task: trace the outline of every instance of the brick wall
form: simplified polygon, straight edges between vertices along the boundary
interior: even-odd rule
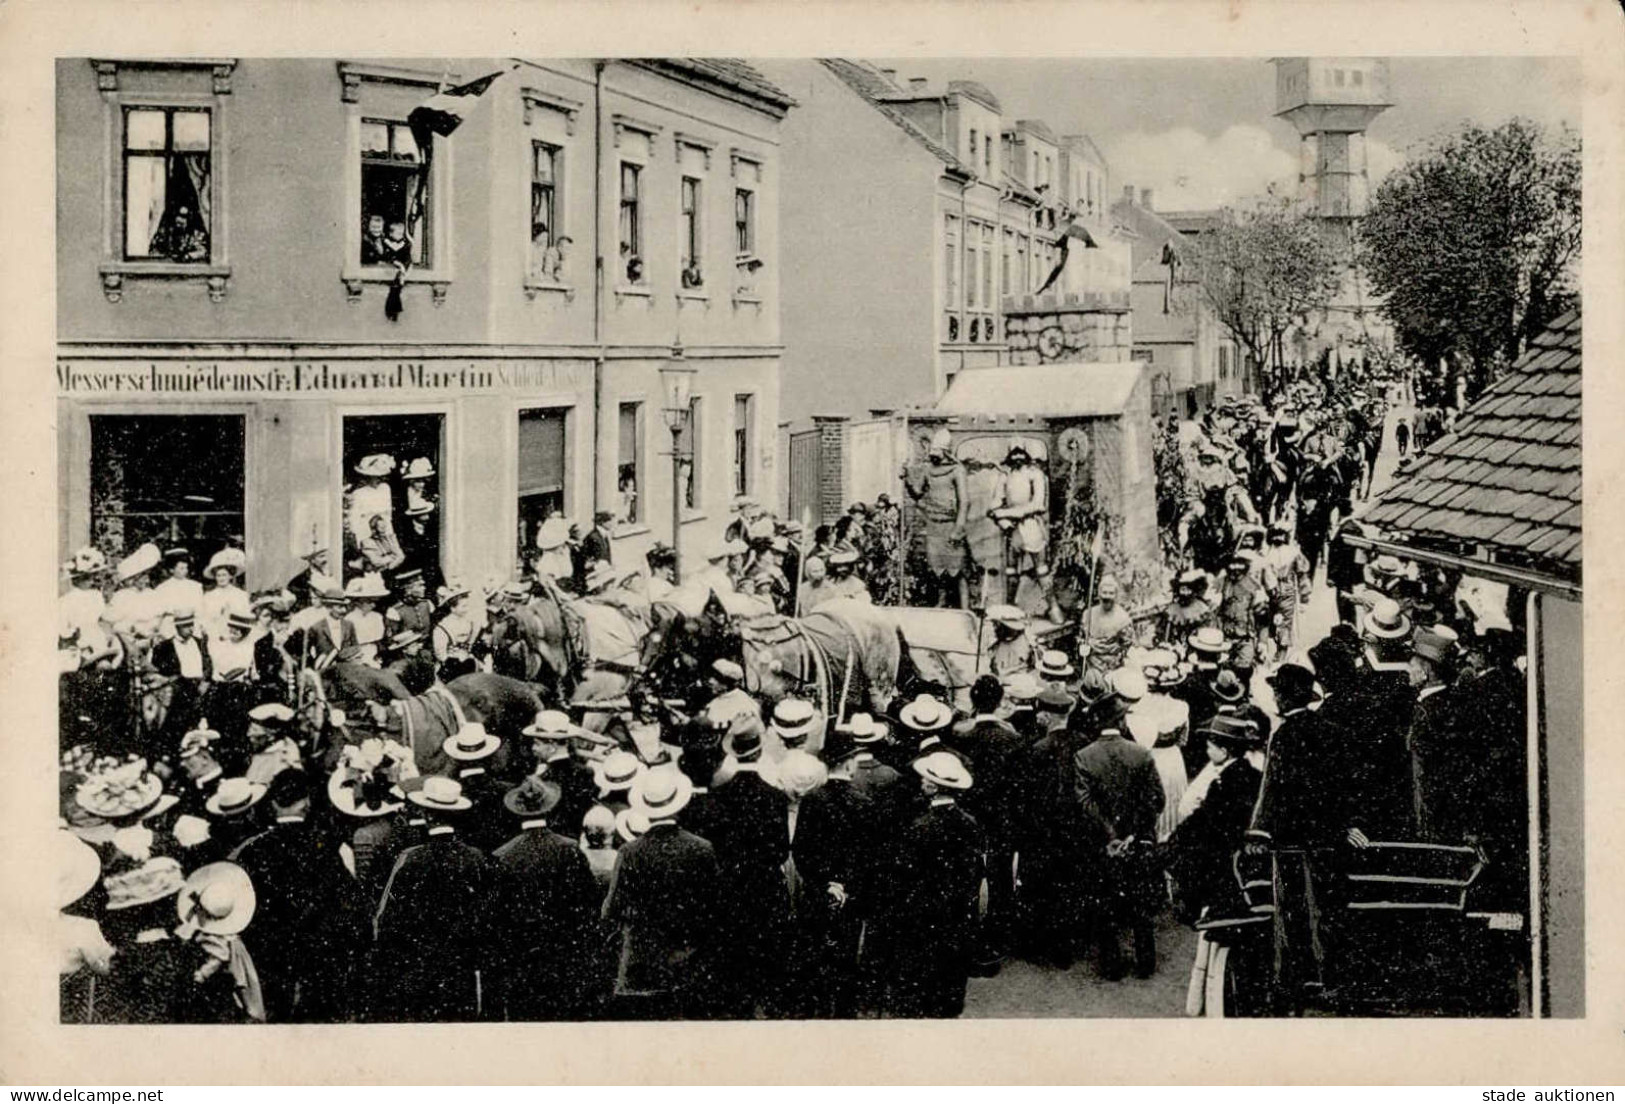
[[[846,431],[849,418],[844,415],[815,415],[812,419],[820,435],[820,506],[818,524],[831,524],[846,508]]]

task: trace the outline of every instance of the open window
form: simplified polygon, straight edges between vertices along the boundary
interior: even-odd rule
[[[160,261],[178,264],[206,264],[211,260],[213,204],[212,115],[206,107],[131,106],[123,109],[123,164],[124,204],[123,260],[128,261]]]
[[[342,451],[345,484],[343,506],[343,572],[346,578],[368,572],[386,573],[413,568],[422,569],[432,588],[441,580],[443,515],[444,415],[436,413],[343,416]]]
[[[364,267],[379,266],[392,269],[397,263],[418,267],[432,267],[432,223],[429,192],[431,147],[421,148],[406,122],[376,118],[363,118],[361,126],[361,203],[362,235],[359,260]]]
[[[643,489],[645,476],[642,437],[642,402],[620,403],[618,420],[617,519],[620,524],[629,526],[641,524],[644,519]]]
[[[91,543],[117,557],[148,541],[167,547],[185,545],[200,563],[217,551],[232,544],[241,545],[244,533],[245,464],[245,418],[241,415],[90,415],[90,511]]]

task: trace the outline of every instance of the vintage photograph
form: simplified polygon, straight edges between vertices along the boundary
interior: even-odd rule
[[[912,58],[61,57],[55,61],[56,501],[60,819],[55,836],[62,1025],[1146,1017],[1584,1017],[1586,1006],[1581,477],[1581,66],[1575,57]]]

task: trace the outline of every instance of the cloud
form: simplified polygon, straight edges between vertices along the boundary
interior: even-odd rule
[[[1213,137],[1187,127],[1155,133],[1134,130],[1110,144],[1106,151],[1116,187],[1152,188],[1154,206],[1160,210],[1211,209],[1264,195],[1273,185],[1284,196],[1296,193],[1298,166],[1297,147],[1283,148],[1269,131],[1258,125],[1236,124]],[[1367,161],[1373,189],[1386,174],[1403,163],[1403,156],[1382,142],[1367,139]]]

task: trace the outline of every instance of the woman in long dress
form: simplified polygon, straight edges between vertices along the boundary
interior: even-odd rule
[[[1178,823],[1180,803],[1187,787],[1187,775],[1182,746],[1189,728],[1189,708],[1186,702],[1161,694],[1150,694],[1139,703],[1127,718],[1129,730],[1138,744],[1150,751],[1164,791],[1164,804],[1157,822],[1157,837],[1159,841],[1169,839]]]

